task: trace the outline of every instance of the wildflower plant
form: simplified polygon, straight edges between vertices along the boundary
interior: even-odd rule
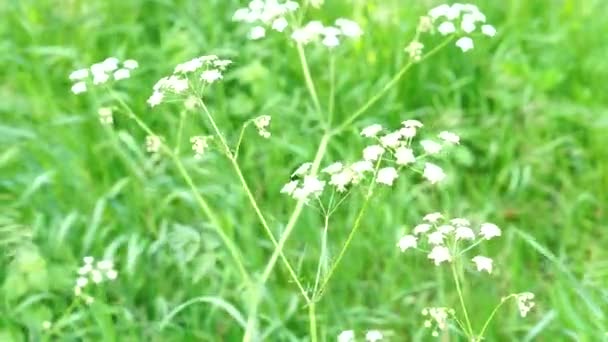
[[[423,62],[456,39],[456,46],[465,52],[473,48],[473,33],[480,30],[483,35],[494,36],[496,30],[486,23],[485,15],[474,5],[453,4],[436,7],[420,19],[414,37],[403,47],[409,58],[385,85],[378,89],[357,109],[340,122],[334,122],[336,75],[333,50],[346,41],[365,38],[364,29],[354,21],[341,17],[329,24],[313,19],[305,21],[306,7],[320,7],[324,1],[251,0],[246,6],[235,11],[232,19],[246,27],[248,39],[255,41],[265,38],[271,31],[284,36],[289,46],[295,47],[305,85],[323,131],[315,155],[285,176],[284,183],[275,193],[294,199],[293,209],[281,228],[280,237],[251,189],[239,160],[239,152],[248,127],[254,127],[261,139],[274,139],[271,121],[279,118],[253,112],[241,125],[240,132],[232,132],[218,124],[217,113],[208,105],[209,91],[217,83],[222,82],[233,61],[213,54],[196,57],[175,66],[172,73],[161,78],[154,85],[146,102],[152,112],[165,103],[177,104],[181,108],[176,142],[169,142],[146,123],[146,114],[138,115],[120,95],[108,88],[115,105],[109,113],[99,114],[102,122],[111,123],[113,115],[120,113],[127,115],[147,135],[142,144],[150,154],[170,160],[195,197],[197,204],[226,248],[248,294],[242,305],[248,310],[243,341],[260,340],[259,311],[265,286],[280,260],[308,310],[310,341],[318,341],[316,306],[325,293],[336,270],[341,264],[357,232],[372,197],[378,188],[394,186],[407,172],[432,185],[440,184],[447,176],[440,164],[440,158],[461,143],[457,133],[441,131],[429,136],[420,121],[405,117],[399,126],[390,130],[377,123],[361,128],[358,139],[367,142],[359,158],[349,161],[341,160],[325,161],[328,148],[333,138],[350,130],[365,113],[391,90],[415,64]],[[200,192],[183,160],[184,152],[205,164],[205,155],[212,148],[228,161],[249,204],[274,249],[261,273],[256,275],[246,267],[245,253],[227,233],[225,225],[204,193]],[[483,226],[475,233],[464,220],[438,225],[442,217],[437,214],[425,217],[425,222],[399,241],[400,250],[423,249],[435,265],[449,264],[453,267],[460,255],[497,234],[492,225]],[[324,223],[319,235],[320,251],[313,284],[304,284],[284,249],[305,209],[316,211]],[[328,243],[332,214],[351,198],[361,193],[363,200],[346,240],[341,243],[334,259]],[[329,100],[327,105],[322,105],[304,47],[309,45],[326,47],[329,72]],[[128,71],[137,67],[136,62],[111,59],[89,69],[93,72],[92,84],[104,83],[110,79],[121,80],[131,75]],[[83,292],[95,273],[101,272],[103,281],[117,277],[106,266],[93,268],[92,261],[83,265],[87,272],[82,275],[76,288]],[[181,143],[187,120],[201,120],[205,128],[189,139],[191,149],[185,150]],[[430,324],[441,331],[452,311],[435,308],[427,310]],[[77,94],[87,90],[89,72],[75,71],[69,78],[76,82],[71,90]],[[470,260],[479,270],[492,273],[492,260],[478,254]],[[438,33],[444,39],[429,50],[423,35]],[[366,341],[379,341],[384,337],[378,329],[366,332]],[[338,341],[354,340],[354,330],[347,330],[338,335]],[[530,308],[530,295],[517,297]],[[473,338],[473,332],[469,324],[462,329]]]

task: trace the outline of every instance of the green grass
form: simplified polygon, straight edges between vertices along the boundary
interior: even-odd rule
[[[253,130],[247,132],[239,160],[245,176],[277,236],[281,233],[295,204],[277,193],[295,167],[313,158],[322,133],[304,84],[295,48],[278,34],[257,43],[245,40],[245,29],[229,20],[239,1],[219,0],[95,1],[9,0],[0,4],[0,245],[3,251],[0,266],[0,341],[40,340],[42,321],[57,319],[70,303],[75,271],[84,255],[113,257],[121,274],[94,307],[78,311],[63,328],[62,340],[153,341],[240,340],[243,331],[238,322],[247,319],[246,292],[228,253],[170,160],[151,161],[143,149],[144,133],[126,116],[117,115],[112,130],[98,124],[96,107],[113,102],[104,92],[92,92],[78,98],[69,92],[68,72],[113,55],[136,59],[142,64],[137,75],[117,86],[139,116],[172,143],[177,138],[178,106],[170,105],[151,110],[144,104],[155,81],[170,72],[175,64],[201,54],[215,53],[235,60],[235,66],[208,101],[231,142],[236,140],[242,122],[260,114],[272,115],[272,140],[260,140]],[[396,187],[382,189],[372,200],[360,230],[317,310],[320,339],[331,341],[343,329],[382,329],[391,341],[430,340],[419,311],[426,306],[459,305],[448,267],[436,272],[423,257],[400,254],[394,245],[401,227],[413,227],[426,212],[439,210],[453,215],[493,221],[503,228],[504,236],[481,247],[484,254],[496,257],[496,272],[490,276],[467,271],[465,293],[477,330],[502,295],[529,290],[537,294],[537,307],[523,320],[512,303],[499,313],[487,336],[487,341],[601,341],[608,330],[608,152],[608,124],[607,61],[608,3],[602,0],[480,1],[477,3],[500,32],[496,39],[479,41],[474,51],[464,55],[451,46],[419,65],[348,130],[333,141],[323,162],[357,159],[364,143],[357,131],[375,121],[392,127],[410,116],[421,119],[431,132],[447,129],[462,134],[462,147],[446,163],[450,178],[438,188],[421,183],[416,175],[401,178]],[[337,53],[336,121],[344,120],[380,88],[407,60],[402,47],[410,40],[418,18],[436,1],[329,1],[324,8],[308,15],[328,21],[344,15],[361,22],[366,33],[363,40]],[[245,256],[247,269],[259,277],[273,249],[227,161],[217,151],[196,162],[184,148],[183,160],[223,225]],[[279,263],[265,289],[258,319],[268,341],[308,340],[308,312],[284,266]],[[285,250],[305,285],[313,286],[322,219],[311,210],[305,210]],[[362,202],[359,195],[337,213],[329,230],[330,254],[337,254]],[[328,101],[328,55],[320,49],[306,48],[323,107]],[[209,130],[196,114],[190,114],[185,137]]]

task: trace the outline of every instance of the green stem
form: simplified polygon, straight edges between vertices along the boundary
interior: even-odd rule
[[[186,112],[183,109],[180,113],[180,116],[178,129],[177,136],[175,144],[174,153],[177,155],[179,155],[181,147],[181,143],[183,135],[184,124]]]
[[[452,275],[454,279],[456,286],[457,292],[462,310],[465,318],[465,322],[468,330],[468,332],[464,332],[470,337],[473,337],[473,331],[470,319],[469,318],[468,312],[465,305],[464,298],[460,283],[459,277],[456,270],[455,262],[452,262],[451,265]]]
[[[335,108],[335,57],[332,51],[330,54],[329,72],[330,82],[328,110],[328,127],[331,127],[332,122]]]
[[[302,69],[305,80],[306,86],[309,92],[315,108],[316,112],[321,116],[322,111],[320,103],[311,75],[303,47],[301,43],[297,43],[296,46]]]
[[[321,249],[317,269],[315,280],[315,286],[314,284],[313,294],[316,295],[319,283],[321,277],[322,269],[326,270],[327,260],[327,238],[329,222],[329,214],[326,214],[324,221],[324,225],[321,237]]]
[[[332,265],[328,273],[324,278],[321,286],[318,292],[319,296],[323,294],[327,287],[330,280],[337,268],[341,262],[353,239],[360,226],[361,221],[371,198],[376,184],[375,180],[375,176],[377,172],[380,162],[378,162],[376,166],[376,171],[374,174],[374,178],[371,183],[366,194],[363,205],[360,210],[355,220],[353,227],[350,232],[347,238],[345,243],[340,251],[336,260]]]
[[[516,297],[516,295],[512,294],[502,299],[501,300],[501,301],[494,309],[484,324],[479,334],[478,339],[478,340],[482,340],[486,330],[495,315],[505,302],[512,298]]]
[[[335,129],[335,132],[338,133],[349,127],[352,123],[362,115],[381,98],[398,83],[403,76],[415,63],[410,60],[398,72],[381,90],[372,97],[353,114]],[[419,63],[432,56],[439,51],[453,39],[453,35],[442,42],[420,58],[416,63]]]
[[[309,304],[308,308],[309,324],[309,328],[310,338],[311,342],[318,342],[317,331],[315,307],[315,303],[314,301]]]

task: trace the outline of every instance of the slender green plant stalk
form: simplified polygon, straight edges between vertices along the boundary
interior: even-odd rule
[[[460,303],[464,316],[467,329],[466,333],[468,337],[473,337],[474,332],[473,331],[471,323],[466,306],[464,300],[463,292],[462,291],[458,273],[457,272],[455,262],[451,262],[451,269]]]
[[[512,298],[516,297],[515,293],[508,296],[503,298],[502,298],[500,302],[494,309],[484,324],[477,338],[481,341],[483,338],[486,330],[493,319],[495,315],[505,302],[506,302]]]

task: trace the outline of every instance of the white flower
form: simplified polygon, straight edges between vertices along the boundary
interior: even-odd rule
[[[460,140],[460,137],[456,134],[451,132],[445,131],[443,131],[439,133],[438,137],[442,140],[448,143],[455,144],[459,144]]]
[[[111,72],[117,69],[118,69],[118,65],[119,61],[116,57],[107,57],[101,64],[101,65],[104,71],[109,72]]]
[[[437,266],[446,261],[450,263],[452,259],[448,248],[443,246],[435,246],[428,255],[428,258],[432,260],[435,264]]]
[[[419,235],[428,232],[431,228],[432,226],[429,224],[424,223],[426,224],[420,224],[416,226],[415,226],[413,231],[415,235]]]
[[[442,16],[445,16],[450,10],[450,6],[446,4],[443,4],[438,6],[431,9],[428,13],[428,14],[432,19],[436,19]]]
[[[355,174],[354,174],[352,170],[348,169],[345,169],[340,172],[332,174],[329,184],[335,186],[338,192],[342,192],[346,190],[346,186],[352,182],[353,182]]]
[[[340,162],[336,162],[334,163],[333,163],[321,170],[321,172],[327,173],[330,174],[334,174],[340,172],[343,168],[343,164]]]
[[[384,184],[390,186],[392,186],[394,181],[398,176],[397,170],[393,167],[387,167],[379,170],[377,176],[376,181],[379,183]]]
[[[98,284],[102,282],[103,281],[103,277],[101,272],[99,270],[95,269],[91,272],[91,278],[94,283]]]
[[[432,223],[434,223],[443,218],[443,215],[441,213],[437,212],[433,212],[428,214],[423,217],[423,220]]]
[[[402,125],[405,127],[410,127],[419,128],[423,127],[423,125],[420,121],[409,119],[411,120],[406,120],[402,122]]]
[[[87,91],[87,86],[85,82],[84,81],[80,81],[76,83],[71,87],[71,91],[75,94],[79,94],[83,93]]]
[[[474,48],[474,44],[472,39],[468,37],[462,37],[456,41],[455,45],[460,48],[463,52],[466,52]]]
[[[400,143],[401,135],[399,131],[395,131],[395,132],[390,133],[380,138],[381,144],[387,147],[394,148],[398,147]]]
[[[212,83],[223,78],[223,77],[220,71],[216,69],[210,69],[203,72],[202,71],[200,78],[204,81],[208,83]]]
[[[376,161],[385,151],[383,147],[379,145],[371,145],[364,148],[363,152],[363,156],[364,160],[371,161]]]
[[[46,320],[42,322],[42,328],[45,330],[49,330],[51,328],[52,324],[50,321],[46,321]]]
[[[159,152],[162,145],[161,140],[158,136],[152,135],[147,135],[145,143],[146,147],[146,151],[149,153],[157,153]]]
[[[86,264],[92,264],[94,262],[94,258],[91,256],[86,256],[83,258],[83,262]]]
[[[497,32],[494,26],[487,24],[486,25],[482,25],[481,28],[482,34],[487,35],[485,36],[493,37],[495,36]]]
[[[480,228],[480,234],[484,239],[489,240],[495,237],[497,237],[501,236],[501,231],[499,227],[492,223],[483,223]]]
[[[406,165],[414,163],[416,159],[413,152],[410,148],[404,147],[400,147],[395,150],[395,151],[394,155],[396,159],[396,163],[399,165]]]
[[[74,71],[69,75],[69,79],[73,81],[77,80],[81,80],[87,78],[89,74],[89,73],[88,69],[79,69]]]
[[[339,39],[334,35],[327,35],[323,38],[322,43],[322,44],[329,48],[333,48],[339,45],[340,43]]]
[[[444,234],[448,234],[454,231],[455,229],[453,226],[446,224],[438,227],[437,228],[438,231]]]
[[[93,269],[91,264],[85,264],[85,265],[79,268],[77,272],[80,275],[85,275],[92,271],[92,269]]]
[[[287,20],[283,17],[278,17],[280,18],[275,19],[272,24],[272,29],[273,29],[279,32],[283,32],[288,25],[288,24]]]
[[[417,237],[416,237],[412,235],[406,235],[402,237],[399,240],[397,245],[401,251],[402,252],[403,252],[410,248],[416,248],[417,246]]]
[[[477,271],[481,272],[482,271],[487,271],[488,273],[492,273],[493,260],[490,258],[486,258],[488,257],[478,255],[478,256],[473,257],[472,260],[475,264],[477,268]]]
[[[248,37],[252,40],[258,40],[265,37],[266,33],[266,31],[264,27],[262,26],[255,26],[249,31]]]
[[[455,26],[452,22],[446,21],[445,21],[437,27],[438,32],[442,35],[444,35],[444,36],[455,32],[456,31],[456,27]]]
[[[94,301],[94,298],[90,296],[86,295],[82,297],[84,298],[84,300],[87,305],[91,305]]]
[[[370,172],[374,170],[373,164],[369,161],[365,160],[361,161],[358,161],[352,164],[350,168],[355,172],[358,174],[362,174],[366,172]]]
[[[419,61],[421,59],[422,55],[422,51],[424,47],[424,45],[418,41],[413,41],[408,44],[404,50],[406,52],[407,52],[410,58],[415,61]]]
[[[470,221],[464,218],[455,218],[450,220],[451,223],[456,226],[470,226]]]
[[[203,65],[203,59],[199,58],[195,58],[190,60],[183,63],[177,64],[174,70],[174,73],[190,73],[196,71],[202,67]]]
[[[458,226],[455,231],[455,238],[458,240],[474,240],[475,236],[474,232],[471,228],[464,226]]]
[[[434,141],[430,140],[423,140],[419,142],[421,143],[420,144],[426,153],[432,155],[436,154],[440,152],[442,148],[442,145]]]
[[[145,101],[152,107],[154,107],[162,102],[164,95],[162,92],[156,91],[147,99],[149,100]]]
[[[319,180],[316,176],[308,175],[304,177],[304,178],[302,187],[306,193],[318,195],[322,192],[325,186],[326,182],[324,181]]]
[[[379,134],[378,133],[382,131],[383,127],[379,124],[373,124],[371,125],[366,127],[362,130],[360,134],[365,137],[375,137]]]
[[[438,166],[434,164],[430,163],[427,162],[423,171],[423,177],[427,179],[431,184],[435,184],[443,180],[446,176],[446,175],[442,169]]]
[[[376,342],[383,339],[383,335],[380,331],[376,330],[371,330],[367,332],[365,338],[367,342]]]
[[[190,138],[190,141],[192,145],[192,150],[193,150],[195,154],[195,158],[198,159],[202,158],[208,147],[208,142],[210,138],[209,136],[194,136]]]
[[[132,70],[138,68],[139,66],[138,62],[137,61],[132,59],[128,59],[123,62],[123,66],[124,68]]]
[[[298,185],[299,181],[295,180],[294,181],[290,181],[290,182],[284,185],[280,191],[280,193],[285,193],[291,196],[296,189]]]
[[[437,245],[442,245],[444,242],[444,238],[445,238],[444,234],[440,231],[436,231],[431,233],[427,235],[427,237],[430,244]]]
[[[363,32],[360,26],[355,22],[351,20],[340,18],[335,21],[335,25],[339,27],[343,35],[348,37],[355,38],[360,37],[363,33]]]
[[[522,317],[526,317],[528,313],[535,305],[533,301],[534,297],[535,297],[533,293],[528,292],[524,292],[524,293],[517,294],[516,297],[518,308]]]
[[[355,334],[353,330],[345,330],[347,331],[343,331],[338,335],[337,340],[339,342],[354,342],[355,340]]]
[[[253,122],[257,129],[259,135],[265,138],[270,138],[271,134],[267,129],[270,124],[272,118],[268,115],[263,115],[256,117],[253,121]]]
[[[109,280],[115,280],[117,278],[118,274],[117,270],[111,269],[107,271],[106,276]]]
[[[109,75],[104,72],[93,72],[93,84],[96,85],[102,84],[107,82],[109,79]]]
[[[476,28],[474,18],[470,16],[472,15],[467,14],[465,15],[464,15],[462,20],[461,23],[461,29],[466,33],[472,33]]]
[[[88,278],[82,277],[78,277],[76,280],[76,286],[80,288],[81,288],[85,287],[88,283]]]
[[[312,165],[312,163],[308,162],[306,163],[304,163],[301,165],[292,173],[291,177],[304,175],[305,174],[311,169]]]
[[[119,80],[126,79],[130,77],[130,73],[129,69],[119,69],[115,71],[113,75],[115,80]]]

